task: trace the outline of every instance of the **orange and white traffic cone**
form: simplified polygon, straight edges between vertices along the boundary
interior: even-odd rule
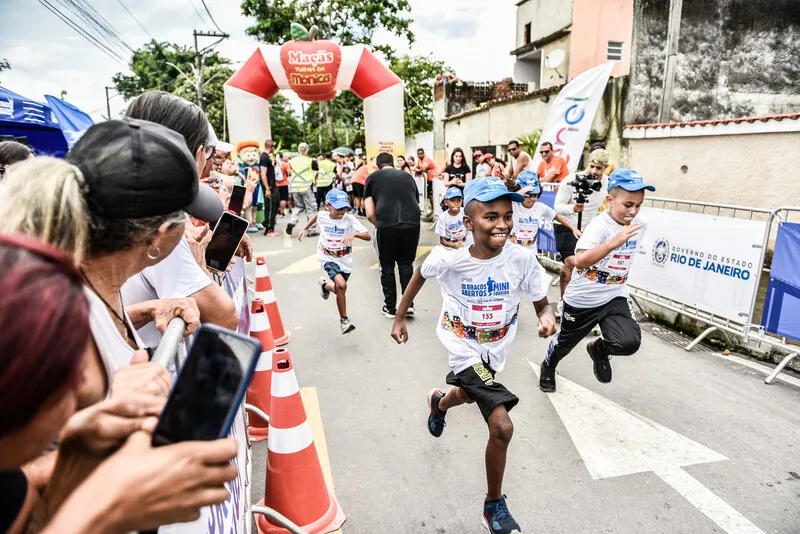
[[[247,391],[246,402],[258,408],[268,415],[270,411],[272,363],[275,345],[268,317],[262,299],[256,297],[251,304],[251,314],[250,335],[261,342],[262,351],[252,379]],[[248,433],[251,441],[260,441],[268,437],[268,423],[257,415],[250,415],[249,420],[249,426]]]
[[[285,516],[310,534],[319,534],[331,532],[339,528],[346,518],[332,490],[326,485],[289,353],[286,349],[276,349],[273,356],[272,391],[265,498],[259,504],[269,506]],[[259,515],[257,522],[259,534],[285,534],[286,530],[269,522],[265,516]]]
[[[285,331],[274,292],[266,262],[263,256],[256,257],[255,278],[255,297],[263,299],[271,327],[276,346],[283,346],[289,343],[289,334]]]

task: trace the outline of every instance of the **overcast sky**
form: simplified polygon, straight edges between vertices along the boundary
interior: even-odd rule
[[[129,51],[119,60],[113,59],[96,48],[44,7],[38,0],[0,0],[0,57],[10,61],[11,70],[0,73],[0,86],[32,99],[43,100],[44,93],[59,96],[62,89],[67,91],[66,100],[89,113],[98,121],[105,112],[105,85],[112,85],[112,76],[119,71],[128,72]],[[514,47],[516,2],[512,0],[489,2],[485,0],[411,0],[413,25],[416,41],[409,50],[407,42],[380,33],[375,41],[394,45],[399,53],[431,54],[449,64],[463,80],[498,80],[512,75],[513,57],[508,54]],[[125,41],[135,50],[151,38],[125,10],[126,6],[150,34],[158,40],[193,46],[192,31],[213,29],[200,0],[83,0],[91,5],[114,26]],[[217,48],[226,57],[236,62],[244,61],[251,55],[257,43],[244,33],[251,20],[241,15],[239,0],[205,0],[212,15],[221,28],[232,36]],[[125,107],[122,97],[111,99],[112,116]],[[58,6],[58,0],[48,0]]]

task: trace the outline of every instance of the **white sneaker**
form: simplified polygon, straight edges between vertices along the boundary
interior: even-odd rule
[[[340,325],[342,334],[346,334],[350,332],[356,328],[354,324],[348,318],[344,317],[346,318],[340,318]]]
[[[415,309],[413,305],[410,305],[407,310],[406,314],[406,317],[413,317],[415,314]]]
[[[563,300],[560,300],[557,305],[555,313],[555,318],[560,319],[563,313],[563,306],[564,308]]]

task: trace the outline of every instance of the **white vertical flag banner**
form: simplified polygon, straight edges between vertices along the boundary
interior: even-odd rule
[[[614,65],[614,62],[607,62],[581,73],[562,88],[551,107],[534,157],[533,168],[537,168],[542,159],[538,151],[542,142],[552,142],[555,155],[562,157],[566,162],[570,172],[576,171],[584,145],[588,137],[592,123]]]

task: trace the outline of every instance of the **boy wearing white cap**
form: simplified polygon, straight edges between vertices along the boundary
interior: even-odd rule
[[[478,178],[465,185],[465,226],[473,235],[473,245],[452,251],[436,246],[422,266],[414,274],[398,307],[391,335],[399,344],[409,340],[404,316],[427,278],[437,277],[444,302],[437,327],[437,335],[447,351],[451,370],[445,381],[454,387],[445,393],[438,389],[431,390],[427,398],[430,407],[428,430],[436,438],[444,431],[446,411],[466,403],[477,405],[487,423],[489,436],[486,452],[487,493],[483,508],[483,524],[494,534],[520,533],[520,528],[509,512],[502,489],[508,445],[513,434],[513,425],[508,413],[520,400],[494,378],[496,373],[504,368],[508,353],[516,333],[520,300],[523,293],[532,298],[539,321],[539,335],[545,337],[555,333],[555,320],[542,287],[536,257],[521,247],[505,247],[513,222],[512,200],[521,201],[523,196],[508,191],[502,180],[495,178]]]
[[[320,265],[327,273],[328,278],[323,277],[317,282],[322,298],[327,300],[332,292],[335,296],[340,317],[340,327],[343,335],[355,329],[355,325],[347,318],[346,301],[347,282],[350,276],[353,260],[351,243],[355,237],[369,242],[372,238],[362,223],[347,211],[350,206],[346,192],[333,188],[326,195],[326,210],[317,212],[306,224],[298,236],[298,240],[302,241],[310,227],[318,222],[319,232],[317,254]]]
[[[594,374],[602,384],[612,381],[612,371],[609,360],[610,355],[632,356],[641,344],[641,330],[632,316],[628,302],[627,278],[646,229],[646,221],[639,212],[645,196],[645,190],[655,191],[654,187],[647,185],[636,171],[618,168],[608,177],[608,193],[606,199],[609,209],[595,217],[584,230],[576,245],[575,256],[575,268],[563,298],[564,305],[560,330],[551,343],[541,365],[540,390],[553,393],[556,389],[555,372],[557,364],[598,324],[603,337],[588,343],[587,350],[593,362]]]

